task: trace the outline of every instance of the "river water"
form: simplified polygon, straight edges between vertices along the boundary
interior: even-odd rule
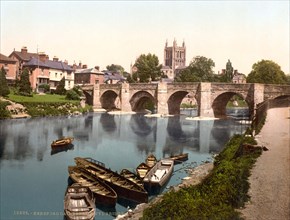
[[[70,181],[68,177],[67,167],[74,164],[74,157],[91,157],[104,163],[113,170],[118,172],[125,168],[133,170],[146,158],[149,153],[154,153],[158,159],[165,157],[171,154],[189,153],[189,161],[174,167],[175,171],[164,191],[170,186],[179,184],[182,178],[186,176],[186,168],[193,167],[212,159],[212,154],[220,151],[232,135],[244,132],[248,125],[232,119],[220,120],[187,120],[185,115],[172,117],[148,118],[142,114],[122,115],[112,115],[105,113],[90,113],[82,116],[65,117],[53,117],[5,120],[0,121],[0,162],[1,188],[0,219],[12,220],[17,219],[63,219],[63,201],[66,188]],[[96,219],[113,219],[116,215],[124,213],[128,208],[137,205],[126,201],[120,201],[114,209],[108,209],[97,206]],[[52,152],[50,145],[52,141],[63,136],[71,136],[75,138],[73,148],[58,152]],[[230,112],[232,116],[240,116],[242,109],[237,112]]]

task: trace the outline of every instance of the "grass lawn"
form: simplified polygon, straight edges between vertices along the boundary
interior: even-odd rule
[[[20,95],[9,94],[9,100],[16,102],[22,103],[25,102],[50,102],[54,103],[59,102],[79,102],[77,101],[66,100],[64,95],[48,94],[41,95],[37,94],[34,94],[33,97],[20,96]]]

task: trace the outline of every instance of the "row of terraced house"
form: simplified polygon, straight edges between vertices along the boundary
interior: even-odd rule
[[[61,61],[55,56],[51,61],[48,55],[44,53],[29,53],[27,47],[23,47],[20,51],[13,51],[8,57],[0,53],[0,69],[3,67],[5,71],[7,81],[9,85],[13,85],[16,79],[19,79],[20,75],[25,67],[29,70],[29,77],[31,85],[33,91],[39,92],[39,86],[43,84],[47,84],[50,86],[50,90],[55,90],[60,81],[64,78],[65,80],[65,89],[68,90],[72,89],[76,85],[84,84],[107,83],[115,83],[125,80],[119,73],[113,73],[106,71],[100,71],[98,66],[91,68],[87,68],[87,65],[77,64],[69,65],[67,61]]]

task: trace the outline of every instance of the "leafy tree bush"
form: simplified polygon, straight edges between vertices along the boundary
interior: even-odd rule
[[[50,85],[48,84],[42,84],[37,87],[44,90],[43,91],[44,93],[48,93],[50,90]]]
[[[57,86],[56,89],[55,93],[61,95],[65,95],[66,94],[65,83],[65,78],[63,77]]]
[[[29,71],[26,67],[21,74],[20,76],[20,80],[18,84],[19,86],[19,95],[26,96],[32,96],[32,89],[29,79]]]
[[[134,65],[137,69],[137,73],[136,71],[133,75],[133,79],[134,81],[138,81],[137,78],[139,79],[139,82],[150,82],[150,80],[155,81],[159,79],[161,75],[161,69],[162,65],[159,64],[159,61],[157,56],[149,53],[150,54],[145,55],[145,54],[140,55],[138,59],[136,61]]]
[[[256,83],[275,84],[286,84],[287,82],[287,78],[284,72],[282,71],[280,66],[276,63],[270,60],[263,60],[253,64],[251,73],[247,76],[247,83]]]
[[[0,119],[10,118],[11,116],[10,112],[5,108],[9,105],[9,102],[5,101],[0,101]]]
[[[175,81],[180,82],[212,82],[216,80],[215,74],[214,73],[213,68],[215,64],[212,59],[201,56],[197,56],[195,57],[194,57],[189,66],[185,69],[176,77]]]
[[[9,94],[10,93],[9,88],[7,84],[6,75],[6,73],[3,66],[0,71],[0,96],[2,96],[7,97]]]
[[[69,100],[80,100],[80,96],[79,95],[76,91],[72,89],[72,90],[67,91],[66,95],[66,99]]]

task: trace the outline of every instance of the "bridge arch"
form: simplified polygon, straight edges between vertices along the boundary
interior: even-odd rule
[[[145,104],[148,102],[152,102],[156,108],[157,102],[156,100],[149,92],[145,91],[140,91],[135,93],[134,94],[131,98],[129,102],[130,102],[132,112],[133,111],[140,112],[145,110]]]
[[[172,115],[175,115],[180,114],[180,107],[182,100],[190,93],[187,91],[177,91],[173,93],[172,93],[169,98],[167,103],[168,105],[168,113]]]
[[[107,110],[110,110],[119,108],[118,104],[120,101],[119,102],[119,97],[117,93],[115,91],[111,90],[107,90],[101,95],[100,99],[101,107]]]
[[[213,112],[215,117],[219,118],[226,117],[226,108],[227,104],[231,99],[234,95],[236,95],[246,101],[246,102],[249,107],[249,103],[242,94],[234,92],[225,92],[220,94],[213,100],[212,105]]]

